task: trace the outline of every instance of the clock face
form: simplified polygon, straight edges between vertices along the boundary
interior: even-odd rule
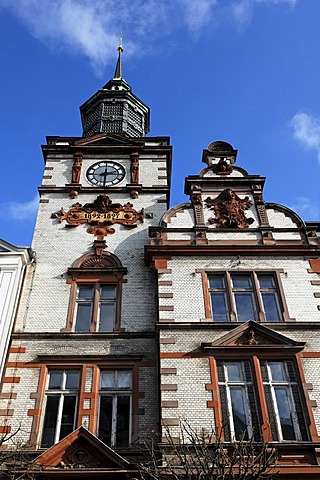
[[[119,183],[123,179],[125,175],[125,171],[123,166],[115,162],[109,161],[101,161],[91,166],[87,171],[87,178],[91,184],[101,187],[106,187],[115,185]]]

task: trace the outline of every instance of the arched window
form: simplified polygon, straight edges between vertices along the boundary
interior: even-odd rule
[[[63,331],[86,332],[109,332],[120,331],[122,283],[126,281],[122,277],[128,272],[116,256],[110,253],[104,253],[101,255],[84,255],[73,264],[68,270],[69,277],[67,283],[71,284],[71,288],[69,305],[66,329]]]

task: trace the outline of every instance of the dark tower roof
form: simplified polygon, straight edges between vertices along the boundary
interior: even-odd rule
[[[150,109],[137,97],[132,92],[131,86],[126,82],[122,76],[122,66],[121,57],[123,50],[121,42],[118,49],[118,57],[114,77],[105,84],[102,89],[97,92],[83,104],[80,108],[83,130],[83,137],[90,137],[100,133],[112,133],[125,134],[130,137],[144,137],[149,131],[149,125]]]

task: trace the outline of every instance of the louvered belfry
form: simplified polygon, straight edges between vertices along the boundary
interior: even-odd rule
[[[137,97],[132,92],[131,86],[122,78],[122,71],[121,56],[123,49],[121,45],[118,48],[118,57],[114,77],[99,90],[80,107],[83,130],[82,137],[91,137],[100,133],[108,133],[125,134],[130,137],[144,137],[149,131],[149,125],[150,109]]]

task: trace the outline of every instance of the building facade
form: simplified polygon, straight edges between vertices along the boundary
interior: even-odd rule
[[[186,421],[196,431],[203,429],[216,432],[226,445],[241,440],[262,439],[276,447],[278,454],[277,467],[282,478],[320,478],[318,462],[320,419],[318,404],[320,385],[317,375],[320,364],[319,324],[320,271],[319,224],[304,223],[291,209],[263,200],[264,177],[249,174],[236,164],[237,151],[227,142],[213,142],[203,152],[204,167],[198,175],[187,177],[184,190],[191,200],[169,209],[171,150],[169,137],[147,137],[149,126],[149,108],[134,95],[122,76],[120,47],[114,78],[80,107],[84,134],[80,137],[48,137],[43,149],[45,168],[40,194],[40,204],[32,248],[36,253],[36,261],[28,266],[2,387],[0,429],[3,434],[18,431],[17,436],[34,456],[43,476],[77,476],[80,470],[83,477],[101,476],[130,477],[138,475],[133,466],[142,438],[162,429],[162,442],[179,440],[182,422]]]
[[[8,347],[16,313],[25,272],[27,266],[32,260],[32,253],[30,249],[23,247],[18,247],[0,239],[0,381],[1,381],[6,359]]]

